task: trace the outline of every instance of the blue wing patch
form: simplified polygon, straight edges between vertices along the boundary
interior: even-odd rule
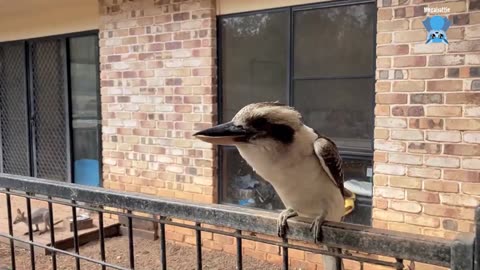
[[[450,26],[451,24],[448,18],[439,16],[433,16],[432,18],[428,17],[422,22],[425,27],[427,31],[427,39],[426,44],[433,43],[441,43],[448,44],[448,41],[446,32]]]

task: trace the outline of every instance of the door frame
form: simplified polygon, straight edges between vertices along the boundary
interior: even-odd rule
[[[101,97],[100,88],[100,70],[99,47],[99,30],[90,30],[88,31],[76,32],[28,39],[0,42],[0,46],[5,45],[23,43],[25,58],[24,66],[25,70],[26,110],[28,122],[26,122],[28,133],[28,152],[30,169],[30,175],[35,177],[37,173],[36,166],[36,150],[35,127],[32,122],[36,116],[33,108],[35,100],[33,82],[33,65],[31,55],[31,45],[35,42],[47,40],[60,40],[60,53],[62,62],[63,76],[64,105],[65,128],[64,134],[66,139],[65,147],[66,159],[66,182],[73,182],[75,167],[73,163],[73,133],[71,107],[72,108],[71,89],[69,38],[94,36],[96,40],[95,52],[96,68],[96,78],[95,83],[97,91],[97,117],[96,138],[98,142],[97,152],[99,165],[99,186],[103,186],[102,127]],[[2,139],[0,135],[0,172],[3,172],[3,162]]]

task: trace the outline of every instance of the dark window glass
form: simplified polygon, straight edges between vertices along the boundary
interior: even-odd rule
[[[71,97],[72,128],[73,132],[72,137],[72,141],[74,169],[74,182],[79,184],[96,185],[100,185],[99,154],[99,124],[98,109],[99,105],[98,96],[98,77],[96,47],[97,40],[96,36],[86,36],[82,37],[71,38],[69,43],[70,49]]]
[[[304,80],[296,81],[294,85],[294,105],[301,113],[307,125],[332,138],[341,149],[368,152],[372,152],[373,134],[373,110],[374,88],[374,79],[346,79],[344,80]]]
[[[223,18],[221,22],[222,62],[222,82],[223,96],[222,117],[224,121],[229,121],[244,106],[250,103],[265,101],[287,102],[288,74],[287,62],[288,46],[288,19],[288,11]],[[271,186],[259,176],[255,174],[251,168],[241,157],[236,149],[231,147],[226,147],[222,149],[224,156],[223,163],[225,174],[222,194],[225,202],[269,209],[278,209],[284,207]]]
[[[255,102],[278,100],[293,106],[301,112],[307,125],[332,138],[340,148],[344,162],[345,181],[352,181],[353,188],[359,190],[362,194],[357,193],[356,210],[346,218],[348,222],[370,225],[371,216],[371,189],[373,144],[374,74],[374,54],[375,4],[354,5],[317,8],[313,5],[305,8],[286,8],[271,12],[263,12],[220,17],[220,74],[221,120],[226,123],[245,105]],[[241,157],[235,147],[221,147],[220,166],[220,198],[222,202],[266,209],[283,209],[284,206],[271,185],[261,179]]]
[[[221,19],[222,65],[223,112],[223,120],[230,120],[240,108],[250,103],[269,100],[285,102],[287,91],[287,65],[288,41],[288,12],[276,12],[244,16],[232,17]]]
[[[296,78],[309,77],[353,76],[372,75],[374,71],[374,32],[375,8],[369,5],[357,5],[300,11],[294,12],[294,61],[295,65],[294,72]]]

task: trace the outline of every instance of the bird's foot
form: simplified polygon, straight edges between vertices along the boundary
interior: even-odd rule
[[[283,238],[286,234],[288,230],[288,225],[287,220],[290,218],[297,216],[298,214],[296,211],[290,208],[287,208],[287,209],[281,212],[277,220],[277,232],[278,236]]]
[[[326,216],[326,212],[323,213],[315,218],[311,225],[310,229],[312,232],[314,237],[314,241],[316,244],[322,241],[322,226],[325,221]]]

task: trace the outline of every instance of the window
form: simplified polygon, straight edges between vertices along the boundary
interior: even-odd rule
[[[345,181],[352,180],[371,182],[371,172],[373,151],[375,56],[375,45],[376,9],[375,2],[350,3],[342,1],[254,12],[220,16],[219,21],[220,109],[220,122],[229,121],[239,109],[248,104],[254,102],[278,100],[296,107],[302,114],[307,125],[334,139],[341,151],[345,165]],[[220,176],[219,195],[221,202],[275,210],[284,208],[272,186],[260,178],[241,157],[235,147],[221,147],[220,152]],[[367,195],[358,197],[356,213],[368,214],[366,219],[361,220],[352,214],[351,222],[370,224],[371,197]]]
[[[98,39],[96,33],[82,33],[68,36],[59,36],[3,43],[0,46],[0,172],[37,177],[48,179],[94,185],[100,185],[100,129],[98,59]]]

